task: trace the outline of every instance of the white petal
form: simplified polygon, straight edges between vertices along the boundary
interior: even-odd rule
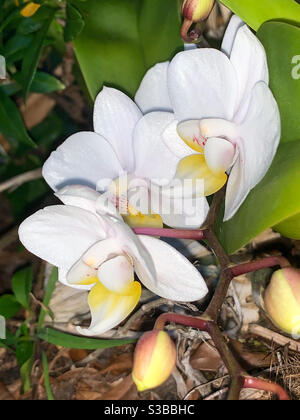
[[[80,185],[71,185],[63,188],[58,191],[54,194],[66,205],[75,206],[92,212],[96,212],[96,203],[101,195],[96,191],[88,187]]]
[[[137,304],[141,295],[141,285],[137,282],[133,282],[130,294],[126,295],[115,294],[106,289],[99,281],[90,292],[88,300],[92,316],[92,321],[89,329],[77,327],[78,332],[84,335],[89,336],[99,335],[115,327],[129,315]]]
[[[178,134],[177,128],[178,122],[177,120],[174,120],[165,130],[162,136],[164,142],[170,151],[181,160],[182,159],[187,156],[188,156],[192,153],[191,149],[182,139]]]
[[[235,147],[232,143],[222,138],[216,137],[212,137],[207,140],[204,149],[204,153],[206,162],[210,170],[214,173],[222,173],[226,172],[228,168],[232,165],[234,159],[235,153]]]
[[[100,265],[104,263],[107,260],[113,258],[122,253],[122,243],[113,237],[108,238],[93,244],[82,256],[81,259],[86,265],[94,269],[98,269]],[[72,277],[72,268],[68,274],[68,276]],[[72,279],[66,278],[71,283],[73,283]],[[75,271],[77,267],[76,265]]]
[[[171,246],[159,239],[143,235],[139,235],[140,240],[151,255],[153,260],[157,275],[157,284],[153,284],[146,278],[140,278],[144,285],[153,292],[162,297],[173,300],[182,302],[195,301],[204,297],[208,291],[207,287],[201,275],[192,263],[191,263],[180,253]]]
[[[243,120],[247,112],[247,111],[251,97],[251,91],[257,82],[262,81],[268,84],[269,78],[266,54],[263,46],[256,36],[251,31],[245,24],[237,32],[230,59],[236,71],[238,82],[238,96],[236,106],[236,113],[234,117],[235,122],[239,123]]]
[[[135,101],[138,105],[144,114],[149,112],[156,111],[171,111],[172,109],[169,97],[167,83],[167,74],[169,63],[168,61],[163,63],[159,63],[157,64],[149,70],[147,72],[143,79],[137,92],[135,97]]]
[[[67,185],[74,184],[79,184],[95,188],[99,179],[116,179],[123,171],[119,161],[110,145],[104,138],[97,134],[92,132],[80,132],[69,137],[56,151],[52,152],[43,167],[43,176],[52,189],[56,191]]]
[[[277,104],[268,86],[265,83],[261,82],[254,87],[249,109],[245,120],[239,129],[241,138],[238,145],[239,151],[239,159],[234,165],[229,177],[227,188],[224,220],[228,220],[233,216],[244,200],[249,192],[264,176],[268,170],[276,153],[280,138],[280,116]]]
[[[89,266],[82,261],[80,258],[69,270],[66,275],[66,284],[69,286],[75,286],[73,285],[80,286],[78,285],[85,286],[89,290],[98,281],[97,274],[97,270]]]
[[[101,223],[100,217],[92,213],[77,207],[60,205],[56,206],[51,206],[37,212],[25,220],[19,227],[19,234],[20,240],[28,250],[39,257],[60,268],[69,269],[91,245],[105,237],[105,233]]]
[[[181,121],[189,119],[195,119],[210,118],[214,117],[219,118],[231,119],[233,115],[236,103],[237,85],[235,71],[227,56],[218,50],[214,49],[203,48],[194,50],[186,51],[177,54],[170,64],[168,71],[168,83],[171,102],[177,119]]]
[[[129,172],[132,172],[134,165],[132,150],[133,132],[135,125],[142,116],[141,112],[133,101],[121,91],[111,88],[104,87],[95,100],[94,111],[94,128],[95,132],[103,136],[111,145],[120,161],[123,168]]]
[[[170,227],[174,228],[183,229],[197,229],[201,227],[205,220],[209,209],[209,206],[205,197],[200,197],[198,198],[189,198],[175,199],[171,200],[171,211],[168,213],[162,213],[163,222]]]
[[[108,216],[114,217],[120,220],[122,220],[122,218],[117,209],[115,205],[112,203],[111,198],[111,193],[108,191],[99,196],[96,203],[96,210],[99,215]]]
[[[142,178],[146,178],[158,184],[164,184],[174,177],[179,159],[168,149],[163,140],[163,136],[165,131],[174,120],[174,115],[166,112],[154,112],[146,115],[140,120],[136,127],[134,135],[134,147],[136,163],[135,175]]]
[[[128,288],[134,280],[134,272],[132,264],[127,257],[123,255],[120,255],[116,257],[108,260],[101,265],[98,270],[98,277],[100,282],[109,290],[115,293],[125,294]]]
[[[245,25],[245,24],[237,15],[233,15],[231,18],[224,35],[222,43],[221,49],[229,58],[231,53],[233,45],[237,32],[240,27]]]

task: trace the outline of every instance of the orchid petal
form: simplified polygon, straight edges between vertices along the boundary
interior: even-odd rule
[[[94,269],[98,269],[100,265],[109,259],[113,258],[122,253],[122,244],[117,238],[111,237],[95,243],[82,255],[81,260],[88,266]],[[71,277],[73,277],[72,269],[77,270],[77,265],[73,266],[68,274],[67,280],[72,284]]]
[[[142,114],[134,102],[130,98],[120,91],[112,88],[104,87],[95,100],[94,111],[94,130],[108,141],[113,148],[123,168],[128,172],[132,172],[134,165],[134,161],[132,153],[128,152],[132,149],[133,133],[135,125],[142,116]]]
[[[175,120],[168,125],[163,133],[162,137],[165,144],[172,153],[180,159],[190,155],[192,153],[189,146],[183,141],[178,132],[177,128],[178,124],[178,120]]]
[[[96,212],[100,215],[105,216],[114,217],[120,220],[122,220],[122,218],[118,211],[118,210],[111,200],[111,195],[110,191],[108,191],[100,195],[96,202]]]
[[[235,108],[237,92],[236,89],[236,78],[235,71],[227,56],[219,51],[214,49],[203,48],[194,50],[186,51],[177,54],[170,64],[168,71],[168,83],[171,101],[175,114],[176,119],[180,121],[213,117],[224,118],[230,120],[233,116]]]
[[[155,228],[163,228],[163,222],[162,217],[158,214],[140,214],[136,215],[131,215],[123,216],[123,218],[126,224],[132,228],[148,227]]]
[[[195,198],[188,198],[176,199],[170,200],[170,207],[171,209],[169,213],[162,213],[163,222],[168,226],[173,228],[182,229],[197,229],[201,227],[205,220],[209,209],[209,206],[205,197],[199,197]]]
[[[66,284],[69,286],[90,286],[86,288],[89,289],[98,282],[97,269],[89,266],[80,258],[70,269],[66,274]]]
[[[124,253],[131,257],[133,261],[134,268],[139,267],[146,277],[147,275],[151,282],[156,282],[156,275],[155,270],[152,259],[150,255],[141,242],[136,234],[132,230],[129,226],[127,226],[124,222],[114,218],[111,218],[110,220],[112,224],[109,234],[111,237],[115,237],[121,246],[122,253]]]
[[[187,157],[181,160],[178,166],[175,179],[177,180],[181,180],[185,191],[189,191],[191,192],[183,195],[187,198],[192,198],[196,194],[198,197],[202,195],[207,196],[213,194],[220,189],[226,183],[227,177],[226,172],[216,174],[211,171],[206,163],[204,155],[196,154]]]
[[[43,167],[43,176],[48,184],[56,191],[64,186],[72,184],[79,184],[95,188],[99,179],[116,179],[123,171],[119,161],[110,145],[104,138],[97,134],[92,132],[80,132],[69,137],[56,151],[52,152],[50,156],[46,161]]]
[[[266,54],[263,46],[256,36],[251,31],[245,24],[237,32],[231,55],[230,60],[236,71],[238,83],[238,96],[236,106],[236,113],[234,120],[238,123],[242,121],[246,115],[251,97],[251,91],[257,82],[262,81],[268,84],[269,78]]]
[[[171,111],[172,107],[170,102],[167,83],[167,73],[169,65],[169,62],[165,62],[156,64],[155,66],[148,70],[141,83],[135,97],[135,101],[144,114],[155,111]]]
[[[200,120],[187,120],[179,123],[177,127],[177,131],[182,140],[193,150],[199,153],[203,153],[205,143],[206,139],[202,135],[200,127]]]
[[[89,294],[88,301],[92,316],[91,326],[88,329],[79,327],[77,329],[79,333],[88,336],[99,335],[113,328],[122,322],[133,310],[139,301],[141,294],[141,283],[134,281],[127,295],[122,295],[113,293],[107,289],[99,282],[95,285]]]
[[[232,164],[234,159],[235,153],[235,148],[233,144],[226,140],[222,138],[214,137],[210,137],[207,141],[204,148],[204,154],[206,163],[209,169],[215,174],[222,174],[228,170]]]
[[[166,112],[154,112],[146,115],[138,122],[134,134],[134,147],[136,163],[135,175],[142,178],[147,178],[154,181],[158,184],[162,184],[167,182],[172,179],[175,174],[179,159],[168,149],[163,140],[163,134],[168,127],[174,120],[174,115]]]
[[[180,253],[171,246],[159,239],[142,235],[138,235],[141,241],[152,257],[156,271],[158,280],[156,284],[150,282],[147,277],[139,277],[141,281],[149,290],[158,295],[165,298],[177,301],[186,302],[198,300],[204,297],[208,291],[207,287],[201,275],[195,267]]]
[[[92,212],[96,212],[96,203],[100,196],[98,192],[88,187],[80,185],[72,185],[64,187],[55,193],[55,196],[61,200],[65,205],[75,206]]]
[[[120,255],[108,260],[101,265],[98,270],[98,278],[101,283],[110,291],[114,293],[123,294],[127,294],[130,290],[132,286],[134,279],[134,273],[133,266],[129,258],[124,255]]]
[[[229,57],[230,57],[234,42],[237,33],[240,27],[244,26],[245,24],[237,15],[233,15],[230,20],[225,32],[222,43],[221,48],[222,51]]]
[[[78,207],[58,205],[59,206],[51,206],[37,212],[33,215],[27,218],[19,227],[19,236],[22,243],[28,250],[39,257],[60,268],[69,269],[82,255],[88,248],[96,242],[105,238],[105,232],[102,226],[100,217],[92,213]]]
[[[239,152],[239,159],[235,164],[230,174],[227,187],[224,220],[230,219],[238,209],[251,189],[262,179],[268,170],[275,155],[280,139],[280,116],[277,104],[268,86],[264,82],[260,82],[253,88],[252,97],[246,119],[239,128],[241,139],[238,144]]]

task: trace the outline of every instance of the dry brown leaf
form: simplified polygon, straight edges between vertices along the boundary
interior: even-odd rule
[[[73,362],[74,361],[80,361],[84,359],[88,356],[88,352],[86,350],[80,349],[70,349],[68,352],[69,355]]]
[[[134,399],[134,400],[138,399],[138,393],[135,384],[133,383],[132,376],[130,373],[128,376],[119,380],[112,384],[111,385],[111,389],[107,392],[102,395],[99,399],[102,400],[119,400]]]
[[[190,358],[190,363],[193,368],[200,370],[217,372],[223,363],[218,352],[215,347],[213,342],[210,339],[209,341],[201,343],[197,348],[192,354]]]
[[[103,374],[110,373],[114,375],[119,375],[121,374],[132,370],[133,362],[133,354],[128,352],[129,353],[124,353],[117,356],[114,356],[112,360],[109,364],[109,365],[102,369],[99,373]]]

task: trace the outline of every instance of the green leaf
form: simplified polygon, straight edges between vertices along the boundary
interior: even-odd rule
[[[58,270],[57,268],[53,268],[53,269],[47,284],[44,298],[43,302],[43,306],[47,308],[48,307],[58,279]],[[46,311],[43,307],[40,313],[38,323],[38,328],[37,326],[38,331],[41,329],[46,315],[49,311]]]
[[[241,18],[256,31],[264,22],[276,19],[293,23],[300,23],[300,5],[294,0],[221,0],[221,2]]]
[[[12,318],[21,308],[21,306],[17,301],[14,295],[10,295],[6,294],[8,295],[2,295],[0,298],[0,315],[7,319]]]
[[[32,267],[27,267],[15,273],[12,280],[12,289],[17,301],[26,309],[30,309],[30,295],[32,287],[33,276]]]
[[[16,348],[16,356],[19,366],[21,366],[25,364],[28,360],[29,359],[33,357],[34,353],[34,343],[31,341],[19,341]]]
[[[62,82],[50,74],[43,72],[37,71],[32,82],[32,84],[30,90],[31,92],[42,93],[50,93],[56,91],[62,90],[66,87],[65,86]],[[22,75],[21,73],[17,73],[13,75],[13,77],[21,86],[22,84]]]
[[[35,35],[33,40],[30,44],[26,51],[25,57],[22,64],[23,91],[25,100],[26,100],[37,69],[37,67],[42,50],[44,41],[46,37],[49,27],[54,17],[56,9],[49,9],[48,18],[44,21],[42,26],[38,32],[37,31]]]
[[[250,193],[234,217],[227,222],[220,224],[217,229],[218,237],[228,253],[232,253],[248,243],[256,236],[266,229],[276,225],[300,212],[300,202],[299,198],[300,184],[300,141],[282,143],[279,147],[277,154],[268,172],[264,178]]]
[[[42,355],[43,370],[44,376],[44,383],[47,396],[47,397],[49,401],[53,401],[54,399],[51,388],[50,381],[47,356],[45,352],[43,350]]]
[[[20,373],[22,385],[22,393],[25,393],[29,391],[31,387],[31,373],[34,360],[34,352],[35,350],[33,348],[33,354],[20,368]]]
[[[278,103],[281,115],[282,125],[282,141],[294,141],[300,139],[300,127],[299,123],[300,101],[300,28],[285,23],[277,22],[267,22],[258,30],[257,35],[263,44],[266,50],[270,75],[270,87]]]
[[[35,144],[29,136],[24,125],[22,118],[17,107],[13,101],[8,97],[5,94],[1,89],[0,91],[0,131],[15,148],[18,146],[18,143],[22,143],[30,146],[35,148]]]
[[[91,339],[84,337],[67,334],[60,331],[49,328],[46,328],[39,333],[38,336],[41,339],[52,344],[62,346],[68,348],[78,349],[93,350],[101,348],[109,348],[134,343],[138,340],[134,339],[123,339],[107,340]]]
[[[66,12],[66,24],[64,30],[64,38],[65,42],[70,42],[74,40],[82,31],[85,25],[85,23],[81,13],[78,10],[78,9],[73,6],[69,3],[67,3]]]
[[[171,59],[175,52],[183,48],[183,44],[179,36],[180,30],[180,21],[178,9],[178,0],[89,0],[85,2],[73,1],[85,20],[85,27],[74,43],[76,55],[89,91],[93,99],[104,85],[112,86],[121,89],[133,97],[146,71],[156,63]]]

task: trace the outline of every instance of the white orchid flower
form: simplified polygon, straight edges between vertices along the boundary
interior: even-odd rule
[[[57,195],[65,205],[56,205],[40,210],[28,218],[20,225],[19,236],[22,243],[29,251],[59,268],[59,281],[72,287],[90,290],[88,298],[92,319],[90,327],[86,329],[80,327],[78,331],[84,335],[98,335],[115,327],[127,317],[138,303],[141,295],[141,284],[134,280],[134,271],[145,286],[157,295],[176,301],[192,301],[200,299],[206,295],[207,287],[200,273],[185,257],[168,244],[156,238],[141,235],[137,236],[123,221],[120,216],[111,216],[115,209],[107,207],[105,216],[99,193],[87,187],[81,186],[68,186],[57,192]],[[98,202],[102,215],[97,214]]]
[[[224,221],[230,219],[238,209],[252,188],[264,177],[275,155],[280,139],[280,117],[277,104],[268,86],[268,70],[265,51],[262,45],[253,33],[237,16],[233,16],[224,37],[221,51],[215,49],[207,48],[181,52],[169,63],[161,63],[150,69],[144,78],[136,95],[136,102],[144,113],[159,110],[174,113],[178,134],[195,154],[187,157],[179,163],[177,177],[205,178],[204,193],[208,196],[220,189],[226,183],[229,172],[226,194]],[[176,156],[180,155],[182,145],[177,141],[178,137],[170,137],[164,139],[168,147]]]
[[[208,206],[205,198],[182,197],[183,193],[178,195],[174,198],[170,197],[168,187],[165,195],[169,201],[170,207],[164,211],[159,204],[155,204],[153,198],[164,194],[164,186],[168,185],[175,175],[178,162],[191,151],[184,143],[177,156],[172,153],[166,145],[162,138],[179,137],[175,130],[176,124],[173,113],[157,112],[144,116],[138,107],[131,99],[121,92],[115,89],[106,87],[99,93],[94,106],[94,132],[82,132],[72,135],[54,152],[50,156],[43,166],[43,176],[50,186],[56,191],[62,187],[73,184],[83,184],[105,193],[118,208],[122,203],[126,211],[119,211],[127,216],[126,221],[134,226],[143,225],[149,225],[153,227],[162,227],[163,221],[171,227],[200,227],[204,220],[208,210]],[[148,207],[148,212],[152,217],[145,217],[138,207],[129,203],[135,198],[137,188],[141,199],[142,205],[151,194],[152,201]],[[153,193],[153,186],[157,187]]]

